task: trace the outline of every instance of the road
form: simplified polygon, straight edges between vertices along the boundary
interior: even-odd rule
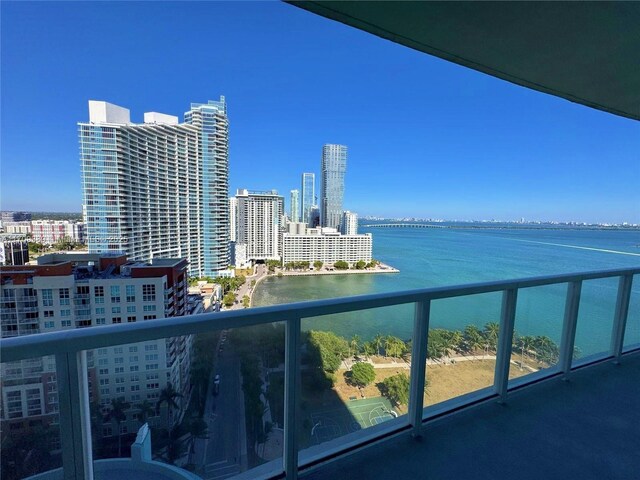
[[[200,465],[204,465],[203,475],[205,479],[224,479],[237,474],[246,469],[246,443],[244,431],[244,401],[241,390],[239,360],[237,356],[230,352],[223,350],[219,356],[217,366],[213,372],[207,397],[204,419],[208,426],[208,439],[198,440],[195,447],[194,459]],[[213,378],[216,374],[220,375],[219,393],[215,397],[213,393]]]

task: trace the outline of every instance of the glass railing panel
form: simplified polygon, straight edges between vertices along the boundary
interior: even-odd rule
[[[321,452],[339,448],[366,435],[368,429],[379,426],[386,426],[406,420],[410,375],[414,304],[363,310],[341,314],[302,319],[302,352],[299,439],[302,462]]]
[[[611,338],[617,298],[619,277],[612,277],[582,282],[581,296],[577,322],[573,356],[573,365],[579,365],[609,355],[611,346]]]
[[[521,377],[532,377],[543,376],[556,368],[559,358],[559,347],[562,335],[565,303],[567,288],[567,284],[555,284],[539,287],[518,289],[518,294],[510,372],[510,378],[519,380],[510,381],[511,384],[528,380]]]
[[[89,371],[90,382],[94,387],[90,393],[94,470],[100,472],[109,466],[107,459],[121,458],[131,475],[145,467],[136,464],[134,443],[141,427],[146,423],[150,429],[151,457],[143,460],[169,464],[196,474],[202,478],[226,478],[260,466],[277,472],[282,472],[283,417],[284,324],[266,324],[260,326],[105,347],[90,352]]]
[[[623,351],[625,351],[640,348],[640,275],[635,275],[633,279],[632,287],[625,334]]]
[[[451,399],[493,386],[502,297],[501,291],[486,294],[466,296],[432,301],[427,352],[426,383],[424,402],[426,408]]]
[[[2,392],[1,445],[0,451],[2,478],[7,480],[26,478],[40,473],[62,468],[62,454],[59,421],[58,384],[56,376],[56,364],[54,356],[44,356],[1,364]]]
[[[282,322],[230,330],[228,346],[223,342],[219,351],[216,369],[224,378],[235,375],[239,376],[240,381],[236,386],[233,380],[229,386],[220,381],[220,391],[214,404],[217,419],[213,422],[210,442],[216,450],[215,454],[207,453],[207,466],[203,478],[224,478],[235,463],[241,471],[254,469],[265,475],[281,472],[284,440],[284,381],[285,359],[285,326]],[[238,437],[238,445],[230,439]],[[239,430],[238,435],[233,430]]]

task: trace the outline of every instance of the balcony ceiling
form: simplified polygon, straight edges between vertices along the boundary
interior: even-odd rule
[[[620,116],[640,120],[640,2],[381,2],[359,1],[290,1],[293,5],[406,46],[514,83]]]

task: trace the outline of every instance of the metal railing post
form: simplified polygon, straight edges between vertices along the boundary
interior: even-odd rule
[[[620,277],[612,332],[611,343],[611,354],[614,358],[615,363],[619,363],[622,352],[630,302],[633,275],[625,275]]]
[[[498,343],[496,357],[496,365],[494,375],[494,385],[495,391],[498,395],[500,404],[506,402],[510,367],[517,300],[517,288],[508,289],[503,292],[500,327],[498,337]]]
[[[424,402],[424,390],[426,379],[426,369],[428,338],[429,321],[430,315],[430,300],[416,302],[415,307],[411,362],[410,396],[409,403],[409,417],[413,430],[412,435],[416,438],[421,437]]]
[[[56,374],[58,389],[60,436],[62,448],[62,461],[65,480],[93,480],[93,467],[87,372],[86,351],[76,352],[56,355]]]
[[[297,409],[300,381],[300,351],[301,329],[301,318],[286,321],[286,329],[285,372],[284,399],[284,437],[283,464],[286,478],[294,480],[298,478],[298,450],[297,427]]]
[[[567,294],[565,306],[562,335],[559,354],[558,366],[560,371],[564,373],[564,378],[567,380],[571,369],[574,352],[575,338],[579,308],[581,293],[582,281],[568,282]]]

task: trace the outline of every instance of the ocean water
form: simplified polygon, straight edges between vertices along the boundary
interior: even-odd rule
[[[640,266],[640,230],[628,230],[464,228],[384,228],[360,227],[360,233],[373,233],[374,257],[400,270],[399,274],[353,275],[268,278],[259,285],[254,295],[254,305],[259,306],[316,299],[520,278],[534,276]],[[344,314],[312,318],[303,320],[303,329],[331,330],[346,337],[357,335],[367,340],[379,333],[395,335],[408,340],[411,336],[413,321],[413,305],[405,305]],[[608,350],[618,283],[616,278],[584,282],[583,286],[576,341],[583,356]],[[519,290],[516,317],[516,332],[523,335],[547,335],[559,344],[563,319],[566,284]],[[500,320],[501,293],[493,293],[432,302],[430,328],[462,329],[470,323],[481,327],[487,322]],[[635,276],[625,344],[640,343],[640,276]]]

